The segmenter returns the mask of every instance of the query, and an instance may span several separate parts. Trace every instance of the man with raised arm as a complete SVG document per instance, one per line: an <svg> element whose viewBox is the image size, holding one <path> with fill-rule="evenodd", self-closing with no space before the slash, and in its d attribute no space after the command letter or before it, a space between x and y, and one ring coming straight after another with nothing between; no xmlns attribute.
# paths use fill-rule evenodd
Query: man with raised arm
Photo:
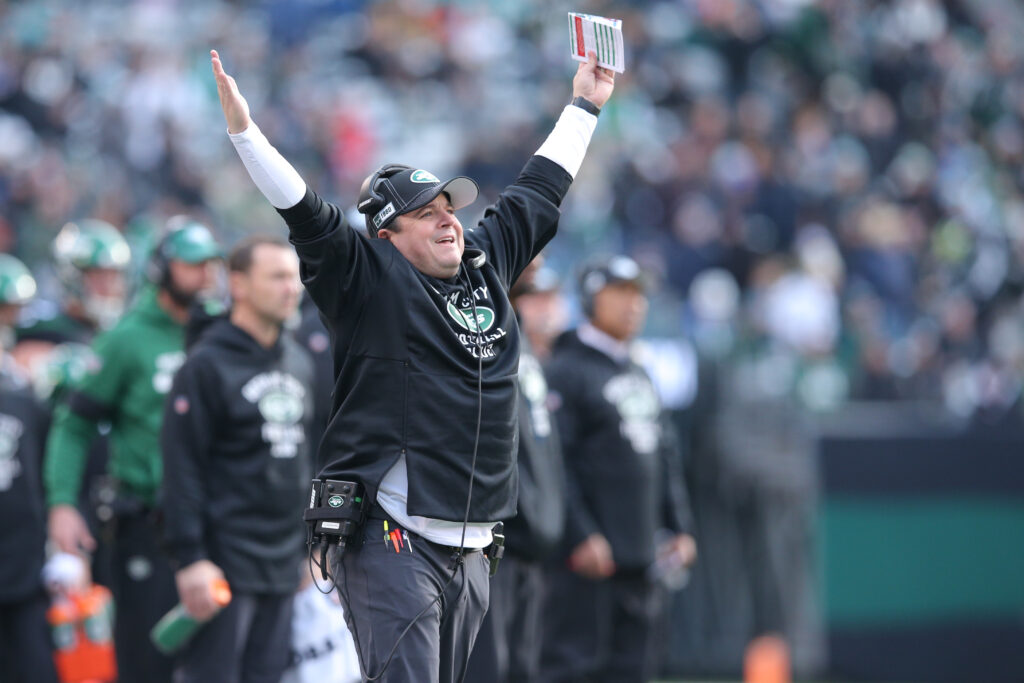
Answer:
<svg viewBox="0 0 1024 683"><path fill-rule="evenodd" d="M368 237L349 226L341 209L318 196L270 144L251 119L248 106L215 50L210 54L230 139L258 188L283 217L300 260L302 280L331 332L335 389L330 421L319 450L319 478L360 482L370 512L356 542L334 565L365 677L389 681L459 681L464 677L466 663L488 603L488 562L480 550L491 545L493 524L514 514L516 507L518 325L506 293L511 284L556 232L560 204L582 162L599 114L615 86L611 72L597 66L595 54L579 67L573 80L572 97L549 136L474 229L465 232L454 212L476 200L477 184L462 176L443 182L424 169L393 164L382 167L364 182L357 206L365 218Z"/></svg>

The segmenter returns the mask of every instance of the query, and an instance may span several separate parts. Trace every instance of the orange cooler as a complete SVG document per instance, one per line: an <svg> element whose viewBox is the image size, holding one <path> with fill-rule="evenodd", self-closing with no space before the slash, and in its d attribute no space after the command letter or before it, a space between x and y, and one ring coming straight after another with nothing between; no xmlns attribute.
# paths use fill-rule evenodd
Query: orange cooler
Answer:
<svg viewBox="0 0 1024 683"><path fill-rule="evenodd" d="M113 619L113 602L109 590L102 586L92 585L84 592L58 597L46 614L52 631L55 649L54 653L56 669L61 683L109 683L116 680L117 672L112 633Z"/></svg>

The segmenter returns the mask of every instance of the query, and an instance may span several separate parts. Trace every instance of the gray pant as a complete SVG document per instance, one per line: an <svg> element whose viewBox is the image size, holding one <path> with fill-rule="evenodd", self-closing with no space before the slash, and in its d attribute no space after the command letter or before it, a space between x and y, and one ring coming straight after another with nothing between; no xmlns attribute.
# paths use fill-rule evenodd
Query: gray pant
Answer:
<svg viewBox="0 0 1024 683"><path fill-rule="evenodd" d="M488 562L481 551L466 552L463 565L452 574L448 566L454 550L427 541L415 534L405 532L397 551L394 543L385 541L384 520L371 518L364 523L364 544L347 549L338 568L336 552L330 560L346 610L346 619L360 655L364 678L378 675L391 656L385 673L379 680L389 683L455 683L463 680L469 656L488 605ZM389 530L400 529L393 521L389 521Z"/></svg>

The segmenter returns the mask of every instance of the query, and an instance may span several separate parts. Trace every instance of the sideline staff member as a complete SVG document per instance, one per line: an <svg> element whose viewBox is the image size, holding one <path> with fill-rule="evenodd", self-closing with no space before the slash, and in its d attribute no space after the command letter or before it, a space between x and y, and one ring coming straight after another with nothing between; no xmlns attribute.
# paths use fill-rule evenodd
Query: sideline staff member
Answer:
<svg viewBox="0 0 1024 683"><path fill-rule="evenodd" d="M256 237L243 241L228 257L232 306L229 318L218 319L204 330L176 376L165 410L161 438L164 463L163 500L165 535L172 557L179 596L191 614L204 621L217 610L210 584L225 577L232 589L232 601L197 634L183 653L177 682L280 680L286 666L289 649L293 596L297 587L305 530L299 516L311 474L308 436L313 417L313 362L290 334L282 334L283 323L297 312L301 290L298 261L290 246L280 238Z"/></svg>
<svg viewBox="0 0 1024 683"><path fill-rule="evenodd" d="M64 552L77 553L93 551L96 544L76 507L83 469L99 423L110 421L110 470L119 487L112 556L112 592L119 609L115 627L115 644L121 681L155 683L171 680L172 663L151 644L148 631L175 602L173 578L167 559L160 548L154 508L162 471L158 439L165 395L184 357L184 328L190 304L214 283L214 261L221 259L220 249L207 227L183 216L169 219L165 232L152 255L148 275L152 284L141 292L137 302L113 328L98 336L92 347L99 363L70 391L66 405L58 406L47 444L44 472L49 513L48 529L51 540Z"/></svg>
<svg viewBox="0 0 1024 683"><path fill-rule="evenodd" d="M371 237L365 238L347 225L343 212L311 191L250 120L247 104L215 52L210 52L230 138L258 187L283 216L301 261L303 282L327 322L334 343L335 401L320 452L321 478L359 480L375 506L364 530L364 545L343 555L339 580L349 603L347 613L366 675L377 675L397 642L386 681L460 681L488 600L487 562L477 550L490 544L493 523L514 514L516 502L516 389L519 348L518 326L506 293L510 285L556 232L559 205L582 162L600 110L614 88L613 74L596 66L596 54L579 66L573 82L574 104L566 106L552 133L473 231L465 233L454 212L476 199L476 183L462 176L443 183L425 170L392 165L368 178L358 205ZM384 524L392 531L393 544L385 544ZM462 580L450 580L452 560Z"/></svg>
<svg viewBox="0 0 1024 683"><path fill-rule="evenodd" d="M645 370L632 359L631 342L640 331L648 309L640 268L631 258L618 256L586 266L581 277L581 299L588 321L557 339L547 369L566 466L568 501L564 546L570 550L563 565L552 570L546 607L549 630L558 636L544 640L541 681L647 681L652 673L652 629L659 607L651 570L657 559L688 566L696 558L696 545L689 531L691 520L673 428L665 418L656 389ZM674 535L657 548L656 533L664 527Z"/></svg>
<svg viewBox="0 0 1024 683"><path fill-rule="evenodd" d="M57 683L51 632L46 619L49 601L43 586L42 577L45 555L45 513L40 473L48 422L46 410L38 402L28 381L0 341L0 520L4 520L0 532L0 629L0 671L7 683ZM6 335L22 308L35 295L36 283L26 266L13 256L0 253L0 333Z"/></svg>

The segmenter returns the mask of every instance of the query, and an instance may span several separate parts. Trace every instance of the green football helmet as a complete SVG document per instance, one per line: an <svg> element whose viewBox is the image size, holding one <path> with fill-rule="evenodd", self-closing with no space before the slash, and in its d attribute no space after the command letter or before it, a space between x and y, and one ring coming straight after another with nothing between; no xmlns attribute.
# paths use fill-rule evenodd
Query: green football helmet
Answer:
<svg viewBox="0 0 1024 683"><path fill-rule="evenodd" d="M53 244L53 255L57 263L58 269L72 269L80 271L92 268L126 269L131 259L131 253L127 242L118 230L108 222L96 219L86 219L81 221L67 223L58 234Z"/></svg>
<svg viewBox="0 0 1024 683"><path fill-rule="evenodd" d="M214 259L223 258L223 253L212 232L207 226L188 216L178 214L167 221L162 236L153 251L148 269L148 278L159 285L166 285L168 280L169 262L175 260L195 264Z"/></svg>
<svg viewBox="0 0 1024 683"><path fill-rule="evenodd" d="M8 254L0 253L0 305L24 305L34 297L37 288L36 282L28 268L17 258Z"/></svg>
<svg viewBox="0 0 1024 683"><path fill-rule="evenodd" d="M147 278L168 294L177 305L186 308L191 307L205 293L183 289L172 275L172 265L174 261L195 265L203 264L223 258L223 253L212 232L206 225L186 215L177 215L168 219L147 264Z"/></svg>
<svg viewBox="0 0 1024 683"><path fill-rule="evenodd" d="M213 259L222 258L223 254L210 229L202 223L188 216L178 215L169 219L165 227L165 235L160 245L161 255L168 260L179 260L194 264Z"/></svg>
<svg viewBox="0 0 1024 683"><path fill-rule="evenodd" d="M125 297L123 285L118 293L92 291L85 274L92 269L112 270L125 273L131 263L131 250L126 240L112 224L96 219L86 219L81 221L67 223L58 234L54 241L52 250L58 277L63 286L66 298L80 301L85 315L101 328L110 327L120 316L124 309Z"/></svg>

